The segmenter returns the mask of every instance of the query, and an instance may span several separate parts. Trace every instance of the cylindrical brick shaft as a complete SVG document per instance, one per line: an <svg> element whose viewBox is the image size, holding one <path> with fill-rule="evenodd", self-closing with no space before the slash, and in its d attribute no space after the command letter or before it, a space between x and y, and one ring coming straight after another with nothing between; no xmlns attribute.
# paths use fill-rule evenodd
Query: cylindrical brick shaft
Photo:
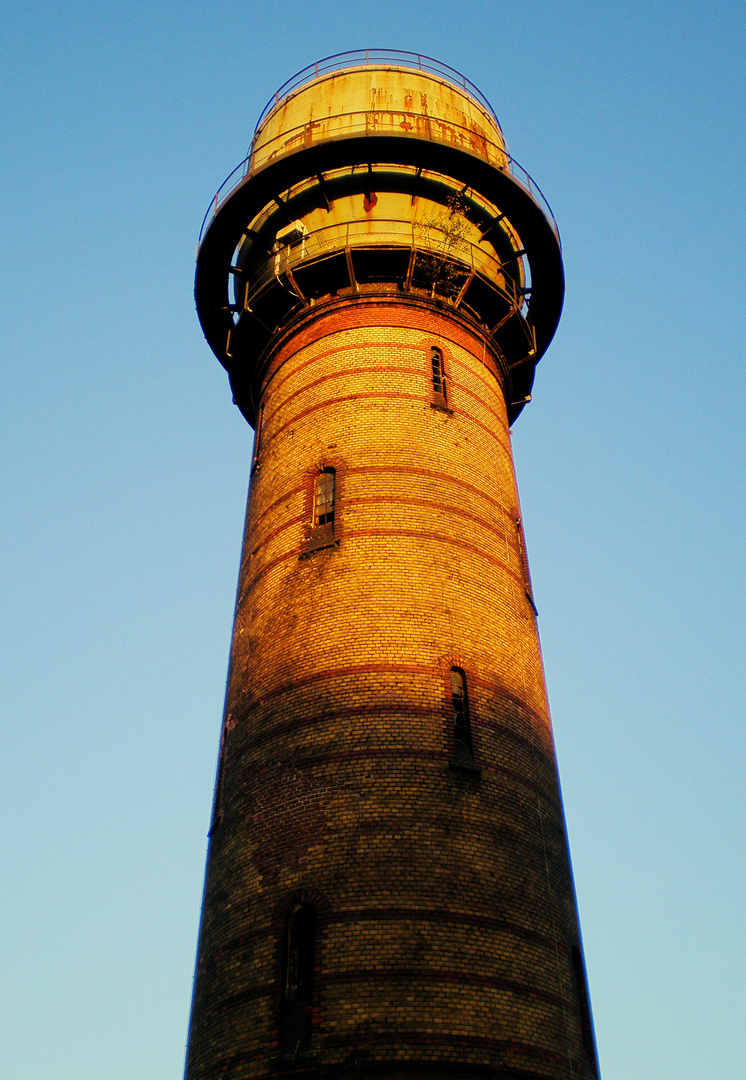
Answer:
<svg viewBox="0 0 746 1080"><path fill-rule="evenodd" d="M281 1074L356 1077L509 1077L526 1080L593 1080L597 1070L576 908L508 429L514 384L504 350L478 319L432 289L353 285L284 316L265 347L250 393L256 436L209 852L187 1060L187 1080L244 1079ZM288 267L274 263L277 282ZM247 299L241 318L255 316Z"/></svg>

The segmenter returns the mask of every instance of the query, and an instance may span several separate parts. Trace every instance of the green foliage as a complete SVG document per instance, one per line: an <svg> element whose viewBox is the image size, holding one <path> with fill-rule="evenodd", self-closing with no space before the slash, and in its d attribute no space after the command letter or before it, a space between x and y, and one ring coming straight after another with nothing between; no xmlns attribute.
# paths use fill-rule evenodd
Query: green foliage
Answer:
<svg viewBox="0 0 746 1080"><path fill-rule="evenodd" d="M415 226L415 239L419 250L417 258L417 277L430 288L432 297L438 294L452 299L457 293L464 278L464 257L468 251L469 243L467 239L469 224L466 214L466 202L461 194L453 194L443 208L432 211L429 217Z"/></svg>

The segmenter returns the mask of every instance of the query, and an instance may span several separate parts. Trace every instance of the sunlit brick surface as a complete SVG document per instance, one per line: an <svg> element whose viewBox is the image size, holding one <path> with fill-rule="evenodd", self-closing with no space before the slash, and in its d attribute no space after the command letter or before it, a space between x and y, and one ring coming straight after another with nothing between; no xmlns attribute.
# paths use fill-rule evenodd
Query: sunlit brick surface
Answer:
<svg viewBox="0 0 746 1080"><path fill-rule="evenodd" d="M500 360L476 330L444 306L393 298L343 299L297 321L274 345L263 380L261 437L250 493L231 660L215 817L211 838L187 1069L187 1080L272 1076L582 1078L596 1076L583 1041L579 987L571 956L580 941L535 618L520 550L518 505ZM283 929L288 913L300 899L316 909L317 937L310 1046L294 1050L281 1041ZM450 674L454 665L466 673L474 769L456 768ZM313 481L323 467L336 469L335 520L325 534L313 528ZM447 406L434 401L430 351L442 350Z"/></svg>

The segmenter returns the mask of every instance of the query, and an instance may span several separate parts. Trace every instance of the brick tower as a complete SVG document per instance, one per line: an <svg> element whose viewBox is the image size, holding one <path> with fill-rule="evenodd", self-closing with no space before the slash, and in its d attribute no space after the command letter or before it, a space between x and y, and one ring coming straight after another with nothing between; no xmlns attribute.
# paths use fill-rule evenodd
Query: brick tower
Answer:
<svg viewBox="0 0 746 1080"><path fill-rule="evenodd" d="M259 120L249 156L216 195L203 228L197 260L196 301L205 336L229 374L235 402L256 433L204 895L186 1070L187 1080L293 1077L596 1080L598 1072L572 877L508 429L530 396L535 366L554 334L563 301L563 271L556 223L536 186L510 157L498 121L485 98L458 73L423 56L367 52L332 57L302 72L276 93Z"/></svg>

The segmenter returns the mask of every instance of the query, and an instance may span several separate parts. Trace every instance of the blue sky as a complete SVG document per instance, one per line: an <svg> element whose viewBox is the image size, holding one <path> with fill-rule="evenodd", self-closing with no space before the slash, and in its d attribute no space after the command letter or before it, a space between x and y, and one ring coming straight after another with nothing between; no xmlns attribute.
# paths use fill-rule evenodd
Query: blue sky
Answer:
<svg viewBox="0 0 746 1080"><path fill-rule="evenodd" d="M744 24L742 4L719 2L415 2L258 4L254 2L46 4L5 4L0 55L3 226L0 232L0 327L2 346L1 725L0 1037L6 1074L17 1080L177 1080L181 1075L212 789L252 436L230 399L226 378L201 336L191 297L196 238L210 195L246 153L256 117L273 90L308 62L343 49L381 46L425 52L465 72L494 104L514 156L538 181L560 222L568 293L560 330L538 371L534 399L515 426L514 445L562 777L604 1080L741 1080L746 1052L744 815L744 355Z"/></svg>

